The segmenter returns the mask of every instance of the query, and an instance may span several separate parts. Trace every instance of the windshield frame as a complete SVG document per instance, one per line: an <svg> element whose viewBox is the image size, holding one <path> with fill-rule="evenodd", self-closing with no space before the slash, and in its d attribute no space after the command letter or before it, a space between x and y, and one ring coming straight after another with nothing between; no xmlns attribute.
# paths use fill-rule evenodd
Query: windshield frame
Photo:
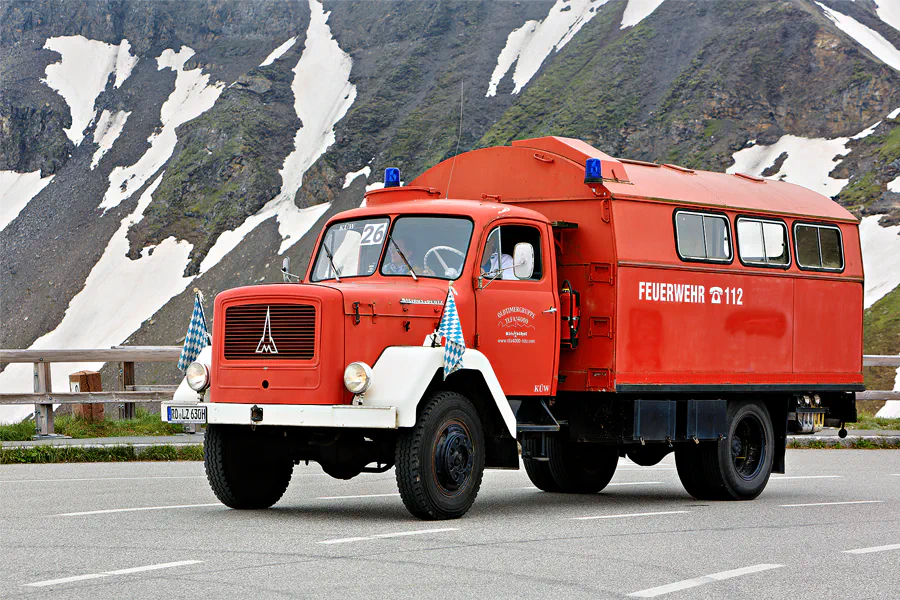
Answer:
<svg viewBox="0 0 900 600"><path fill-rule="evenodd" d="M409 273L385 273L384 268L389 256L389 243L393 238L397 222L407 218L438 218L459 220L468 222L472 225L465 248L465 254L458 276L452 279L447 277L422 273L415 273L418 278L436 279L442 281L457 281L462 277L466 269L466 265L470 259L473 239L475 239L475 221L471 216L459 214L433 213L404 213L393 216L386 238L385 249L381 257L376 273L383 277L395 278L400 277L412 279Z"/></svg>
<svg viewBox="0 0 900 600"><path fill-rule="evenodd" d="M376 264L376 268L372 273L366 274L347 275L339 274L340 280L333 276L319 279L315 278L315 272L316 266L322 256L327 256L325 249L326 237L329 231L334 227L344 223L367 221L385 219L387 220L388 231L391 231L395 217L384 214L373 214L332 221L325 226L322 231L320 241L317 246L314 259L310 261L308 276L308 280L312 283L320 283L332 281L339 283L346 279L352 279L370 277L378 273L385 251L387 244L388 236L387 234L381 244ZM335 249L331 247L330 251L334 255Z"/></svg>

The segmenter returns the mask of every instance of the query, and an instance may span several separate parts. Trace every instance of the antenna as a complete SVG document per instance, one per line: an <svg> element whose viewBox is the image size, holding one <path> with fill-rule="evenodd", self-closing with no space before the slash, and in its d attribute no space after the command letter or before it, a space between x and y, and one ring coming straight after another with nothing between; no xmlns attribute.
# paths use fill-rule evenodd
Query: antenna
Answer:
<svg viewBox="0 0 900 600"><path fill-rule="evenodd" d="M455 166L456 158L458 156L463 120L463 110L464 88L464 80L461 80L460 85L460 116L457 143L453 161L451 165L451 170L448 179L447 189L445 195L445 200L449 195L450 184L452 180L453 171Z"/></svg>

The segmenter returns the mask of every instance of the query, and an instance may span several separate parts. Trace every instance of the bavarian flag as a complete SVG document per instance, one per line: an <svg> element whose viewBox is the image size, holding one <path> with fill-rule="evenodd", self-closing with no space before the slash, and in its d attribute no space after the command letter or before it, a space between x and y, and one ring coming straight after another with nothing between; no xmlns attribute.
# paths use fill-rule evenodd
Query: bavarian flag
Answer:
<svg viewBox="0 0 900 600"><path fill-rule="evenodd" d="M202 349L210 344L211 339L208 331L207 324L203 308L203 297L201 292L195 288L195 299L193 311L184 343L178 363L178 368L185 371L192 362L194 362Z"/></svg>
<svg viewBox="0 0 900 600"><path fill-rule="evenodd" d="M454 298L455 290L450 283L443 313L438 330L439 335L445 338L444 353L444 379L454 372L463 367L462 359L466 348L459 316Z"/></svg>

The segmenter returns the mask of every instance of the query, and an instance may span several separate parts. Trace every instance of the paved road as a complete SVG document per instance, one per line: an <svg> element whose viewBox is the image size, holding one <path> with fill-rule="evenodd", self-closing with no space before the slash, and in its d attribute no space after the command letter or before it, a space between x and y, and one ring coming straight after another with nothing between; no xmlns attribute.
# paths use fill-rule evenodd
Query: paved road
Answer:
<svg viewBox="0 0 900 600"><path fill-rule="evenodd" d="M409 517L397 495L392 473L364 475L347 482L333 480L314 465L298 467L286 496L272 510L255 512L232 511L216 503L199 463L150 463L0 466L0 598L313 598L370 599L392 597L456 599L487 598L591 598L656 597L675 600L689 598L898 598L900 577L900 451L789 450L787 477L776 476L759 500L743 503L697 503L682 490L670 456L657 467L641 468L623 460L610 488L596 496L551 495L533 489L524 472L487 471L479 498L466 518L447 522L420 522Z"/></svg>

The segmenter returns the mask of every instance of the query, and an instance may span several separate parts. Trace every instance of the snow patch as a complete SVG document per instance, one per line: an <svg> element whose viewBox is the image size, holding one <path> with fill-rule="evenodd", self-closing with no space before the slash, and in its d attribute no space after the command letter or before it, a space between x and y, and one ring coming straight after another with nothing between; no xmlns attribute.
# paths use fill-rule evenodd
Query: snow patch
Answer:
<svg viewBox="0 0 900 600"><path fill-rule="evenodd" d="M545 18L540 22L529 21L509 34L506 44L498 57L498 61L491 78L486 96L495 96L497 86L515 62L516 65L513 75L514 88L512 94L518 94L537 72L552 50L559 51L596 15L599 8L609 0L557 0Z"/></svg>
<svg viewBox="0 0 900 600"><path fill-rule="evenodd" d="M99 206L105 210L116 207L144 185L170 159L177 141L176 128L182 124L197 117L213 106L225 86L222 82L209 84L210 76L203 73L201 68L185 70L183 65L195 54L194 50L183 45L178 53L168 48L157 58L158 70L169 68L176 72L175 88L161 108L160 115L162 129L148 138L151 147L136 163L128 167L116 167L109 175L109 186Z"/></svg>
<svg viewBox="0 0 900 600"><path fill-rule="evenodd" d="M871 126L865 129L859 133L850 138L854 140L862 139L869 136L874 132L878 125L879 125L883 122L879 120L879 121L875 123Z"/></svg>
<svg viewBox="0 0 900 600"><path fill-rule="evenodd" d="M897 108L885 117L889 120L891 120L896 119L899 115L900 117L900 108Z"/></svg>
<svg viewBox="0 0 900 600"><path fill-rule="evenodd" d="M119 111L112 115L108 110L104 110L101 114L97 122L93 136L94 140L99 146L93 155L90 167L91 170L95 169L102 157L109 151L121 132L131 112Z"/></svg>
<svg viewBox="0 0 900 600"><path fill-rule="evenodd" d="M366 166L358 171L348 173L345 177L344 183L342 189L347 189L358 176L364 176L367 180L371 173L371 166Z"/></svg>
<svg viewBox="0 0 900 600"><path fill-rule="evenodd" d="M138 59L130 53L130 43L125 39L118 45L114 45L78 36L51 37L46 40L44 48L61 54L61 60L46 67L46 77L41 81L61 95L69 106L72 120L72 126L64 130L67 136L76 146L80 144L84 137L83 131L93 119L95 115L94 105L97 98L106 88L110 74L116 73L115 87L119 87L129 76Z"/></svg>
<svg viewBox="0 0 900 600"><path fill-rule="evenodd" d="M836 26L872 53L875 57L896 70L900 71L900 51L887 40L877 32L862 24L850 17L830 8L819 2L815 2L823 11L826 17L830 19Z"/></svg>
<svg viewBox="0 0 900 600"><path fill-rule="evenodd" d="M900 3L896 0L876 0L876 13L881 20L900 32Z"/></svg>
<svg viewBox="0 0 900 600"><path fill-rule="evenodd" d="M835 179L828 175L849 151L846 146L849 138L842 137L833 139L819 138L810 139L792 135L784 135L772 146L758 145L743 149L733 154L735 164L727 169L726 173L742 173L759 176L784 153L788 155L778 172L768 179L782 180L803 186L830 197L836 195L848 183L848 179Z"/></svg>
<svg viewBox="0 0 900 600"><path fill-rule="evenodd" d="M296 42L298 36L294 36L273 50L259 66L262 67L270 65L283 56Z"/></svg>
<svg viewBox="0 0 900 600"><path fill-rule="evenodd" d="M529 20L521 27L515 30L508 35L507 41L497 58L497 63L491 77L486 95L486 97L491 97L496 96L497 88L500 82L514 62L517 60L523 49L530 40L539 22L535 20Z"/></svg>
<svg viewBox="0 0 900 600"><path fill-rule="evenodd" d="M327 203L303 209L297 207L293 199L302 184L303 175L335 141L334 126L346 113L356 98L356 88L349 80L352 63L350 56L343 51L333 37L327 22L330 12L326 13L319 0L309 0L311 15L304 48L300 58L293 70L295 76L291 86L295 97L294 108L302 124L295 136L295 150L286 157L280 173L283 182L281 191L260 210L235 229L221 234L200 265L201 273L209 270L242 241L241 240L261 223L275 215L282 240L278 254L283 253L296 243L325 212L331 205Z"/></svg>
<svg viewBox="0 0 900 600"><path fill-rule="evenodd" d="M860 223L859 232L861 241L864 271L865 275L864 308L870 307L900 284L900 225L887 227L881 227L878 223L881 215L864 217Z"/></svg>
<svg viewBox="0 0 900 600"><path fill-rule="evenodd" d="M4 230L18 215L25 207L31 199L50 183L54 176L52 175L42 178L39 171L22 173L11 171L0 171L0 231Z"/></svg>
<svg viewBox="0 0 900 600"><path fill-rule="evenodd" d="M624 12L620 29L625 29L636 25L656 10L665 0L629 0L626 8Z"/></svg>
<svg viewBox="0 0 900 600"><path fill-rule="evenodd" d="M154 247L144 248L139 259L131 261L126 255L129 248L127 233L132 224L139 222L162 178L161 173L141 196L134 212L123 219L102 256L90 273L83 288L72 300L59 326L35 341L31 348L102 348L121 343L173 297L182 292L193 278L182 276L192 247L189 243L170 237ZM32 365L11 364L0 375L0 389L11 392L27 392L32 390ZM68 390L68 374L80 370L98 370L103 363L58 363L51 366L54 391ZM0 406L0 422L19 420L32 412L32 407Z"/></svg>
<svg viewBox="0 0 900 600"><path fill-rule="evenodd" d="M887 184L887 190L896 193L900 193L900 176L899 176Z"/></svg>
<svg viewBox="0 0 900 600"><path fill-rule="evenodd" d="M320 204L304 209L298 208L294 203L293 198L283 198L279 197L269 202L258 212L244 221L240 226L233 230L222 233L218 238L201 263L200 274L207 272L219 262L232 250L252 231L263 222L274 216L278 217L279 233L284 238L278 253L282 253L306 234L331 205L331 203Z"/></svg>

